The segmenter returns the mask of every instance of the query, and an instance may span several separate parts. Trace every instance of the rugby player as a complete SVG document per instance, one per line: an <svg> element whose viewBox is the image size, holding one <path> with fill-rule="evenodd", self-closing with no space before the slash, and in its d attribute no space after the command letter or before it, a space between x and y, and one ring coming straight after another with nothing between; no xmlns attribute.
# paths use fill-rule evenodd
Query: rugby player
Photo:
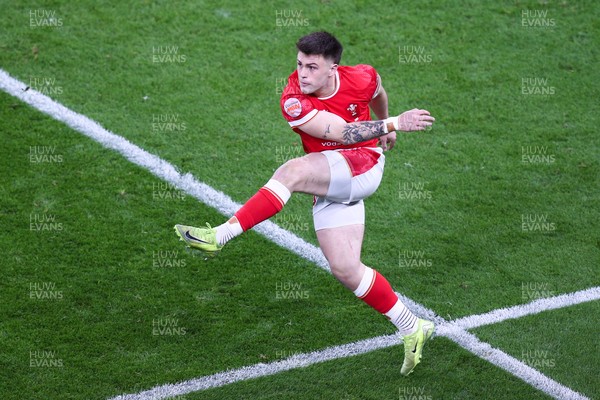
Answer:
<svg viewBox="0 0 600 400"><path fill-rule="evenodd" d="M334 36L326 32L314 32L299 39L297 43L297 68L289 77L280 101L283 116L293 131L300 135L306 155L288 161L279 167L268 182L227 221L215 228L175 225L175 232L190 247L211 256L217 254L227 242L282 210L292 193L306 193L314 196L313 218L317 239L334 275L342 284L370 306L387 317L398 328L404 344L404 361L400 371L402 375L409 375L421 359L423 346L435 331L433 322L418 318L400 300L385 277L360 261L365 221L364 200L376 191L381 181L385 162L384 150L392 149L396 142L396 131L408 132L426 130L435 120L427 110L413 109L391 118L388 114L388 96L375 69L369 65L341 66L342 45ZM370 110L377 116L378 120L371 120Z"/></svg>

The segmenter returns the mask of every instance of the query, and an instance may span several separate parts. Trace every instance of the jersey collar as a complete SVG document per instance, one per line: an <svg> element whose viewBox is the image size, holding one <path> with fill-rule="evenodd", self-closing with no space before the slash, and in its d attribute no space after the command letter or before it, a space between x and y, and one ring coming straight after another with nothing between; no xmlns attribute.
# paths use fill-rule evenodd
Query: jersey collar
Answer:
<svg viewBox="0 0 600 400"><path fill-rule="evenodd" d="M326 100L331 98L335 96L337 93L340 87L340 83L339 72L340 71L336 70L335 75L335 88L334 92L330 95L325 97L318 97L319 100Z"/></svg>

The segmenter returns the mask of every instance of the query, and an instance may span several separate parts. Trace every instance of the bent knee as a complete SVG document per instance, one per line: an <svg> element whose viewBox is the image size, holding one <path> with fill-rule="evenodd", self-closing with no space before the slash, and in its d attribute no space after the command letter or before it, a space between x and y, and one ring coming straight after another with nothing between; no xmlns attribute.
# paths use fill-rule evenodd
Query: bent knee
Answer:
<svg viewBox="0 0 600 400"><path fill-rule="evenodd" d="M307 169L308 164L304 156L303 157L295 158L287 160L286 162L279 167L277 171L283 174L290 175L296 175L303 172Z"/></svg>
<svg viewBox="0 0 600 400"><path fill-rule="evenodd" d="M304 173L304 168L299 158L295 158L287 161L278 168L274 173L273 178L285 185L289 189L293 191L297 186L300 180Z"/></svg>
<svg viewBox="0 0 600 400"><path fill-rule="evenodd" d="M350 262L346 263L331 263L330 266L331 271L335 278L341 282L346 286L352 290L356 288L362 279L361 268L360 269L361 263L359 262Z"/></svg>
<svg viewBox="0 0 600 400"><path fill-rule="evenodd" d="M272 178L277 180L293 191L313 191L319 189L329 181L329 172L325 165L322 165L322 162L327 162L323 155L313 153L305 156L288 160L277 169Z"/></svg>

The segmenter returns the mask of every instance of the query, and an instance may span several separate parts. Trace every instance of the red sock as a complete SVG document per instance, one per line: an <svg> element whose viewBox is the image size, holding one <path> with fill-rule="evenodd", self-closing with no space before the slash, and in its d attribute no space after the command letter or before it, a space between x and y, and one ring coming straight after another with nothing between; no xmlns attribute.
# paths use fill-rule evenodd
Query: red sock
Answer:
<svg viewBox="0 0 600 400"><path fill-rule="evenodd" d="M373 308L383 314L387 314L398 301L398 297L387 280L377 271L369 268L366 272L362 282L354 292L356 296L360 298Z"/></svg>
<svg viewBox="0 0 600 400"><path fill-rule="evenodd" d="M400 300L387 280L380 273L369 267L365 267L365 272L358 287L353 293L375 309L386 316L399 330L403 336L414 332L417 326L417 318Z"/></svg>
<svg viewBox="0 0 600 400"><path fill-rule="evenodd" d="M277 181L271 180L264 186L237 211L235 215L243 230L246 231L263 221L268 219L278 213L289 199L291 195L288 189L283 185Z"/></svg>

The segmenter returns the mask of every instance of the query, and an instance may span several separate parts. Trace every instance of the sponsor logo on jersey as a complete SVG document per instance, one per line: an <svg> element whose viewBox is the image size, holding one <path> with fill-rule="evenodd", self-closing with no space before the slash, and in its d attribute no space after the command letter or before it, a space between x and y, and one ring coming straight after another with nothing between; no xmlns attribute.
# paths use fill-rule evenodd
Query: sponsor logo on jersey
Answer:
<svg viewBox="0 0 600 400"><path fill-rule="evenodd" d="M286 113L292 117L297 117L301 114L302 110L302 106L300 101L296 98L290 98L285 101L284 105L284 109Z"/></svg>

